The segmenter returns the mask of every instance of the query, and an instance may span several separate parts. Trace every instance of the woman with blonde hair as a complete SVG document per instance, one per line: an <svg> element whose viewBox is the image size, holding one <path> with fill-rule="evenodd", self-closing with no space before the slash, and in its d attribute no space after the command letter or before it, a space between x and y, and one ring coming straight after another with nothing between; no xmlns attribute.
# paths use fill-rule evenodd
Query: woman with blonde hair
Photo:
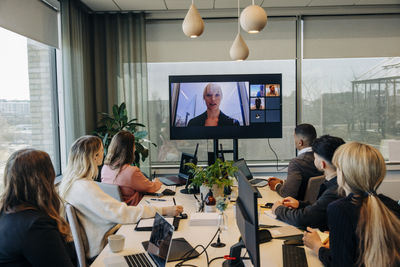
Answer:
<svg viewBox="0 0 400 267"><path fill-rule="evenodd" d="M90 259L98 255L105 245L107 236L115 231L117 224L128 224L135 223L141 218L153 217L157 212L163 215L169 215L174 216L179 214L183 210L182 206L173 206L160 208L151 206L127 206L126 203L118 201L102 191L98 185L93 180L98 176L98 166L102 164L104 151L101 139L95 136L83 136L76 140L71 148L67 168L59 188L60 194L64 201L68 202L77 209L77 216L86 233L87 240L84 240L84 245L87 253L86 257Z"/></svg>
<svg viewBox="0 0 400 267"><path fill-rule="evenodd" d="M386 172L385 162L379 151L371 146L356 142L352 142L343 145L334 153L333 163L337 168L337 178L340 191L347 196L328 205L329 249L323 246L317 233L309 227L303 238L305 245L313 249L325 266L363 266L367 267L394 266L400 266L400 254L399 250L400 244L400 206L393 200L381 194L377 195L376 191L384 179Z"/></svg>
<svg viewBox="0 0 400 267"><path fill-rule="evenodd" d="M120 187L124 202L135 207L140 201L145 193L154 193L160 189L162 184L158 179L151 181L145 177L138 167L130 165L134 162L135 154L134 155L135 147L135 137L131 132L125 131L120 131L112 138L101 173L101 178L103 183L116 184Z"/></svg>
<svg viewBox="0 0 400 267"><path fill-rule="evenodd" d="M69 226L65 220L59 215L60 211L61 200L56 192L54 184L55 174L49 155L45 152L33 149L24 149L15 152L10 156L5 166L4 179L4 191L0 200L0 266L66 266L70 267L74 266L72 261L77 262Z"/></svg>

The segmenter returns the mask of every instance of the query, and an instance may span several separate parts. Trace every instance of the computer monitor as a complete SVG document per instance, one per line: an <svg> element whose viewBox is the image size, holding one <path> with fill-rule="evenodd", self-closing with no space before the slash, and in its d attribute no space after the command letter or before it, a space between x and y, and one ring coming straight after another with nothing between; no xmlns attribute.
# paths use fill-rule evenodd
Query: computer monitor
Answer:
<svg viewBox="0 0 400 267"><path fill-rule="evenodd" d="M244 266L240 254L241 250L244 246L247 250L254 267L260 267L259 239L258 230L258 215L257 192L242 173L239 171L234 174L238 181L239 191L238 197L236 201L236 222L241 235L241 241L231 247L230 256L236 258L235 260L228 260L223 263L223 266L228 266L233 267Z"/></svg>
<svg viewBox="0 0 400 267"><path fill-rule="evenodd" d="M170 140L191 139L214 139L267 138L282 138L282 74L231 74L227 75L203 75L169 76L170 132Z"/></svg>

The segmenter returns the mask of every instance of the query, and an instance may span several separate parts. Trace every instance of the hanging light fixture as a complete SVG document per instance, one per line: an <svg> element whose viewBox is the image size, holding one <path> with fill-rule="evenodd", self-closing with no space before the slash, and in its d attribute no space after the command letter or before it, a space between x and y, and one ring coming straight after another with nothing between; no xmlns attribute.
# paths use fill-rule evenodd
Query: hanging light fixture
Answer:
<svg viewBox="0 0 400 267"><path fill-rule="evenodd" d="M204 23L197 9L194 4L193 0L192 1L192 3L184 19L182 26L183 31L185 35L191 38L196 38L202 34L204 29Z"/></svg>
<svg viewBox="0 0 400 267"><path fill-rule="evenodd" d="M236 37L230 49L230 57L234 60L238 61L242 61L246 59L247 58L249 54L249 50L245 42L240 33L240 22L239 24L240 11L239 0L238 1L238 32Z"/></svg>
<svg viewBox="0 0 400 267"><path fill-rule="evenodd" d="M249 6L244 9L240 17L240 22L241 26L246 32L251 33L257 33L259 32L266 26L267 22L267 15L265 11L262 7L259 6L254 4L254 0L252 0L252 5Z"/></svg>

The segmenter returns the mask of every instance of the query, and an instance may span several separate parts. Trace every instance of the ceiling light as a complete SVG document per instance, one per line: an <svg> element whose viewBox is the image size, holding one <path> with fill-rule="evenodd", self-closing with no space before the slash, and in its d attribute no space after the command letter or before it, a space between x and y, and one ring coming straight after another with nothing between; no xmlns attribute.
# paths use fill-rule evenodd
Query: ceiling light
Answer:
<svg viewBox="0 0 400 267"><path fill-rule="evenodd" d="M184 19L182 26L183 31L185 35L191 38L195 38L199 36L203 33L204 27L204 23L199 13L192 0L192 3Z"/></svg>
<svg viewBox="0 0 400 267"><path fill-rule="evenodd" d="M242 12L240 16L240 22L241 26L246 32L251 33L257 33L259 32L266 26L267 22L267 15L265 11L262 7L259 6L254 4L254 0L253 0L251 5L245 8Z"/></svg>
<svg viewBox="0 0 400 267"><path fill-rule="evenodd" d="M238 32L236 37L230 49L230 57L234 60L238 61L242 61L246 59L247 58L249 54L249 50L245 42L240 33L240 26L239 21L240 11L239 0L238 1Z"/></svg>

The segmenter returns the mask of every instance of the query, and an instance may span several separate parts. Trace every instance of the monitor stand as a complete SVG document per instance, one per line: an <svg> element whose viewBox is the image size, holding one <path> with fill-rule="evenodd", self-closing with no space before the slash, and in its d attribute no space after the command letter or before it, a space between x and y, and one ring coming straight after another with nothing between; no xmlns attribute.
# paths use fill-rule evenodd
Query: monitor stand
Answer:
<svg viewBox="0 0 400 267"><path fill-rule="evenodd" d="M245 266L242 260L241 256L241 252L242 248L246 248L245 247L243 240L240 240L240 241L232 246L231 245L230 252L230 257L235 258L233 259L229 259L224 261L222 265L224 267L243 267Z"/></svg>
<svg viewBox="0 0 400 267"><path fill-rule="evenodd" d="M212 152L208 152L208 165L212 165L215 161L217 158L224 159L224 153L232 153L233 155L233 160L236 161L238 160L238 139L232 139L233 145L233 149L231 150L225 150L219 149L219 140L217 139L213 139L213 147L214 151Z"/></svg>

